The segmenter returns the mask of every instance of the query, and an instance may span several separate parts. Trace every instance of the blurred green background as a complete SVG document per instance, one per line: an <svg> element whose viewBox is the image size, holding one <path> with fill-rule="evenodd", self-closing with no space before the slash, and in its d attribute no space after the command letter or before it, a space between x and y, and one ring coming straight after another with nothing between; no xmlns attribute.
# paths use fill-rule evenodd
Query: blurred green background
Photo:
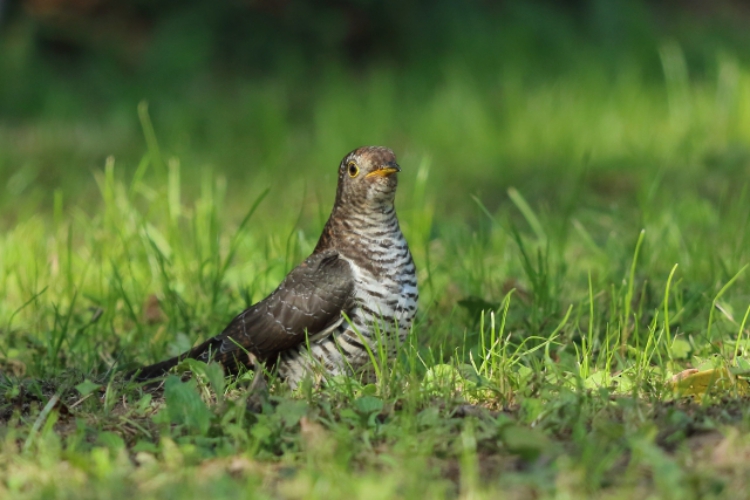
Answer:
<svg viewBox="0 0 750 500"><path fill-rule="evenodd" d="M750 165L750 10L744 2L582 0L517 2L236 0L231 2L153 0L3 0L0 29L0 222L4 227L40 211L52 211L54 189L63 193L66 203L98 193L92 172L101 171L109 154L115 157L118 176L130 177L146 150L136 105L146 100L164 158L179 158L187 189L199 190L200 171L210 170L231 179L228 198L240 206L268 185L276 196L303 192L329 201L333 191L333 172L342 154L362 144L385 144L396 150L407 173L426 156L431 163L430 192L439 201L437 213L464 215L475 208L468 195L476 193L491 211L507 202L506 187L515 186L529 199L559 207L571 191L598 206L631 202L643 184L667 175L674 190L700 188L713 197L739 186Z"/></svg>

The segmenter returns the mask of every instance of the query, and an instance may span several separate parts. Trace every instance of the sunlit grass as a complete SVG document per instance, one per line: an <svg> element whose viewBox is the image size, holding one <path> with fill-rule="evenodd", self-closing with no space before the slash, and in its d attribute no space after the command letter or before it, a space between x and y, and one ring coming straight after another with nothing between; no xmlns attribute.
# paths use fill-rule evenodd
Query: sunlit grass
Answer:
<svg viewBox="0 0 750 500"><path fill-rule="evenodd" d="M237 83L230 95L200 96L143 105L118 129L114 117L100 128L83 119L73 128L44 120L0 134L1 219L6 229L0 236L0 349L0 493L24 497L231 497L238 487L259 498L496 498L501 490L517 497L610 494L615 497L720 495L748 467L730 458L747 452L747 405L741 385L720 388L699 406L676 399L667 380L686 368L730 367L740 377L747 369L750 239L749 233L750 73L732 57L717 54L715 79L691 80L679 46L666 42L659 50L665 78L657 83L642 76L637 65L626 60L614 75L594 67L541 80L505 69L479 81L457 61L447 60L440 82L424 87L416 75L383 67L355 77L343 71L324 83L312 81L303 104L292 98L299 89L272 81ZM312 250L332 204L337 161L351 148L368 142L393 146L403 168L396 207L419 270L421 304L415 328L394 362L381 349L371 352L377 380L370 384L344 377L293 392L275 380L258 413L247 413L245 399L252 372L225 381L212 365L188 364L195 376L188 383L172 376L156 394L119 379L118 371L173 355L218 332L233 315L273 290L286 273ZM712 462L690 452L689 437L702 431L722 443ZM61 179L59 186L39 182L47 170Z"/></svg>

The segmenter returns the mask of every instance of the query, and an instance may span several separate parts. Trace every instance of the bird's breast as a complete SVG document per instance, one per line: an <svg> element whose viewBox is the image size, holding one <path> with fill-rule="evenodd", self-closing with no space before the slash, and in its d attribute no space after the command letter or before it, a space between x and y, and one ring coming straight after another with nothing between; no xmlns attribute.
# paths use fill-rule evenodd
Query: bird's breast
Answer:
<svg viewBox="0 0 750 500"><path fill-rule="evenodd" d="M350 259L355 279L355 297L356 307L353 313L355 326L364 331L368 337L376 323L381 331L391 332L397 327L399 336L404 336L409 330L417 308L418 293L415 267L405 239L399 231L381 232L376 235L361 237L358 258Z"/></svg>

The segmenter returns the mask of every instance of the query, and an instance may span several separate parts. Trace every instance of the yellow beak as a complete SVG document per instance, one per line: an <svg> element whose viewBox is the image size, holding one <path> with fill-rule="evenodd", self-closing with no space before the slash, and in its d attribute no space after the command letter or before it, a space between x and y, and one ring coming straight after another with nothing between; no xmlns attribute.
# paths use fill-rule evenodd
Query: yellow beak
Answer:
<svg viewBox="0 0 750 500"><path fill-rule="evenodd" d="M365 176L367 178L375 176L382 177L386 177L401 171L400 167L394 164L390 164L382 167L377 170L373 171L369 173Z"/></svg>

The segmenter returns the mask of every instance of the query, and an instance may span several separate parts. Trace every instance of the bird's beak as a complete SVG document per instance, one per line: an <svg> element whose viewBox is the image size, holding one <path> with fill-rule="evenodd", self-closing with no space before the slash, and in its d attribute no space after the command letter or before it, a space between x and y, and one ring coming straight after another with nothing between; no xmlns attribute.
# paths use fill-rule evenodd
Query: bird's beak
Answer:
<svg viewBox="0 0 750 500"><path fill-rule="evenodd" d="M393 174L401 171L400 167L395 162L391 162L383 165L378 169L367 174L365 177L387 177Z"/></svg>

